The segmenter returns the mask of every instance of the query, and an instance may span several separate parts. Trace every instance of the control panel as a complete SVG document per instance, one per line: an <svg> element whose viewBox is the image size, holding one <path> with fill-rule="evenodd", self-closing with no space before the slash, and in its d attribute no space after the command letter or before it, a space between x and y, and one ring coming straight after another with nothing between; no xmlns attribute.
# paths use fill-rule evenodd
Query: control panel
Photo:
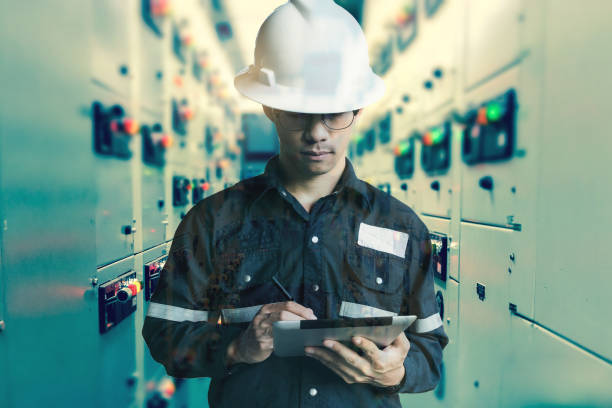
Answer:
<svg viewBox="0 0 612 408"><path fill-rule="evenodd" d="M378 125L379 139L382 144L386 144L390 142L392 137L391 132L391 126L392 116L390 111L379 121Z"/></svg>
<svg viewBox="0 0 612 408"><path fill-rule="evenodd" d="M423 169L428 175L432 175L445 173L449 169L450 165L451 127L450 121L447 121L441 125L432 128L422 136L422 144L421 161Z"/></svg>
<svg viewBox="0 0 612 408"><path fill-rule="evenodd" d="M364 138L364 146L366 150L370 151L374 151L374 150L376 146L376 127L373 127L366 131Z"/></svg>
<svg viewBox="0 0 612 408"><path fill-rule="evenodd" d="M436 293L436 302L438 306L439 313L442 320L444 319L444 297L442 291L438 290Z"/></svg>
<svg viewBox="0 0 612 408"><path fill-rule="evenodd" d="M397 32L397 47L400 51L404 51L413 41L416 37L417 33L417 1L415 0L404 1L404 6L400 9L395 17L394 25Z"/></svg>
<svg viewBox="0 0 612 408"><path fill-rule="evenodd" d="M159 36L163 36L162 29L162 25L165 18L170 15L172 9L171 4L171 0L142 0L142 14L144 22Z"/></svg>
<svg viewBox="0 0 612 408"><path fill-rule="evenodd" d="M365 137L363 136L356 140L355 145L355 153L357 157L362 157L365 152Z"/></svg>
<svg viewBox="0 0 612 408"><path fill-rule="evenodd" d="M432 261L434 268L434 276L442 281L447 281L448 253L448 242L449 240L446 234L430 232L430 238L432 246Z"/></svg>
<svg viewBox="0 0 612 408"><path fill-rule="evenodd" d="M167 259L167 255L156 260L151 262L144 265L144 280L145 300L148 301L150 300L157 286L159 280L160 274L164 266Z"/></svg>
<svg viewBox="0 0 612 408"><path fill-rule="evenodd" d="M187 131L186 125L193 117L194 112L189 105L187 99L184 99L180 102L173 98L172 103L172 125L175 132L180 135L186 135Z"/></svg>
<svg viewBox="0 0 612 408"><path fill-rule="evenodd" d="M131 157L130 142L132 138L139 130L138 122L134 119L127 116L122 106L117 104L106 108L102 103L95 101L92 106L92 114L94 145L94 149L98 154L127 159Z"/></svg>
<svg viewBox="0 0 612 408"><path fill-rule="evenodd" d="M425 10L427 17L433 17L436 13L443 0L425 0Z"/></svg>
<svg viewBox="0 0 612 408"><path fill-rule="evenodd" d="M515 93L512 89L499 96L482 104L479 108L471 111L467 114L466 125L463 135L462 152L463 160L469 165L510 159L514 153L515 137L516 97Z"/></svg>
<svg viewBox="0 0 612 408"><path fill-rule="evenodd" d="M378 188L388 194L391 195L391 184L387 182L388 183L382 183L378 184Z"/></svg>
<svg viewBox="0 0 612 408"><path fill-rule="evenodd" d="M410 138L410 139L401 142L394 148L395 162L395 171L400 179L404 179L411 178L414 172L414 163L415 159L414 146L414 139Z"/></svg>
<svg viewBox="0 0 612 408"><path fill-rule="evenodd" d="M192 200L192 204L194 205L201 201L204 197L205 192L209 190L210 184L203 179L193 179Z"/></svg>
<svg viewBox="0 0 612 408"><path fill-rule="evenodd" d="M190 180L185 177L181 176L173 176L173 206L183 206L188 205L189 193L192 188Z"/></svg>
<svg viewBox="0 0 612 408"><path fill-rule="evenodd" d="M99 317L99 329L101 334L106 333L136 310L137 304L137 300L136 295L140 292L142 287L141 282L136 279L136 273L132 270L114 279L101 284L98 289Z"/></svg>
<svg viewBox="0 0 612 408"><path fill-rule="evenodd" d="M208 56L205 52L201 51L193 51L192 58L192 69L193 77L199 82L203 82L205 72L210 69L210 64Z"/></svg>
<svg viewBox="0 0 612 408"><path fill-rule="evenodd" d="M174 54L179 61L184 64L186 61L186 55L187 49L193 45L193 38L188 28L186 20L183 20L179 23L173 24L173 42L172 40Z"/></svg>
<svg viewBox="0 0 612 408"><path fill-rule="evenodd" d="M165 158L165 151L172 145L173 139L169 134L164 132L161 124L156 122L153 126L143 125L141 129L143 154L143 161L148 164L160 167L164 166L166 161Z"/></svg>

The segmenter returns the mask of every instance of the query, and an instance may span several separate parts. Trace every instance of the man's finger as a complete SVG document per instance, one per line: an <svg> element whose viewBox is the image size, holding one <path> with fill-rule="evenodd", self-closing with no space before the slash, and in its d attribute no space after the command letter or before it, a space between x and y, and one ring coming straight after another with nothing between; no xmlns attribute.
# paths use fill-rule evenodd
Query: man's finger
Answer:
<svg viewBox="0 0 612 408"><path fill-rule="evenodd" d="M372 374L372 366L370 362L348 347L341 343L330 339L324 341L325 350L330 354L339 365L344 365L361 376L368 376Z"/></svg>
<svg viewBox="0 0 612 408"><path fill-rule="evenodd" d="M312 357L316 359L343 379L347 384L351 384L356 382L356 380L348 375L338 368L335 364L331 363L326 360L319 358L318 356L312 355Z"/></svg>
<svg viewBox="0 0 612 408"><path fill-rule="evenodd" d="M308 320L312 320L316 319L316 317L311 309L292 301L287 302L281 302L268 304L263 306L261 310L265 313L270 313L284 311L282 310L288 311L304 318Z"/></svg>
<svg viewBox="0 0 612 408"><path fill-rule="evenodd" d="M353 337L353 344L354 344L364 351L366 357L372 364L374 368L378 370L378 366L383 358L382 352L375 343L368 339L363 337Z"/></svg>
<svg viewBox="0 0 612 408"><path fill-rule="evenodd" d="M396 348L400 350L402 352L407 354L410 348L410 342L406 336L404 332L401 332L394 340L391 344L384 349L384 351L388 351L388 349Z"/></svg>
<svg viewBox="0 0 612 408"><path fill-rule="evenodd" d="M270 321L274 322L277 321L293 321L304 320L306 319L302 316L285 310L281 310L281 311L271 313L270 316Z"/></svg>
<svg viewBox="0 0 612 408"><path fill-rule="evenodd" d="M338 374L349 383L356 382L360 382L364 376L364 374L359 372L357 368L350 365L336 353L323 347L307 347L305 351L307 355L316 359Z"/></svg>

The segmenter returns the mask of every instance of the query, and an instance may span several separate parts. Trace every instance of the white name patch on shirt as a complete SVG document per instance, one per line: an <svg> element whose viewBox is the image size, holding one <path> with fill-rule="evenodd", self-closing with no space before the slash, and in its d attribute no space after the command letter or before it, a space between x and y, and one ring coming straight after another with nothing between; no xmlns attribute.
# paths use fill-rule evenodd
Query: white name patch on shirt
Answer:
<svg viewBox="0 0 612 408"><path fill-rule="evenodd" d="M404 259L409 236L407 233L361 223L360 225L358 237L358 245L380 251L395 255Z"/></svg>

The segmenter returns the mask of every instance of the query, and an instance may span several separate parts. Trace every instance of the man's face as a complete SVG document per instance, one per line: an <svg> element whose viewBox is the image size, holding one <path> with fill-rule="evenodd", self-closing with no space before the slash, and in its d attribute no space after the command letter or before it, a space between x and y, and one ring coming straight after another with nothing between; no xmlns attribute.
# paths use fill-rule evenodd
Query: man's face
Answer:
<svg viewBox="0 0 612 408"><path fill-rule="evenodd" d="M323 115L319 114L308 115L291 113L263 106L263 110L267 117L275 123L280 141L280 155L286 163L291 163L298 174L305 176L313 176L327 173L337 165L340 160L344 160L346 152L356 121L362 113L362 109L355 113L349 112L332 116L327 115L324 122ZM350 123L346 128L338 130L330 129L329 125L336 128L341 128Z"/></svg>

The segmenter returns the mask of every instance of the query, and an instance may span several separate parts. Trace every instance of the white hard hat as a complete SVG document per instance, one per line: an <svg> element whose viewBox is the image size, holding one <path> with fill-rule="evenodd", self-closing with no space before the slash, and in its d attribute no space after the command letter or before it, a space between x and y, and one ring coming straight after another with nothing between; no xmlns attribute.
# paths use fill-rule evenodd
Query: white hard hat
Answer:
<svg viewBox="0 0 612 408"><path fill-rule="evenodd" d="M239 92L248 98L264 105L281 110L306 113L335 113L358 109L374 102L384 95L385 89L384 81L373 72L370 66L366 40L359 24L347 11L330 0L291 0L275 10L264 22L258 32L255 49L255 63L239 72L233 81Z"/></svg>

